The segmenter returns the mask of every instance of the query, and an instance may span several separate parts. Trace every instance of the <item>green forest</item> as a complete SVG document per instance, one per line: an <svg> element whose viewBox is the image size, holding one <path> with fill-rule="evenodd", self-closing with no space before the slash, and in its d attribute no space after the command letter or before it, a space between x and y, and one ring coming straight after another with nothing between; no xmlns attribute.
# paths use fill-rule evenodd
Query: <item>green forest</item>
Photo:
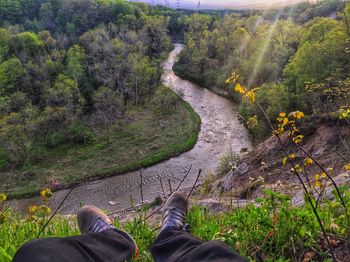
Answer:
<svg viewBox="0 0 350 262"><path fill-rule="evenodd" d="M186 193L190 204L186 227L192 235L203 241L220 240L249 261L309 262L314 261L350 261L350 2L338 0L304 1L277 9L255 10L190 10L149 4L138 1L114 0L0 0L0 261L9 262L24 243L42 237L63 237L80 235L75 211L92 199L103 206L115 226L128 232L137 242L140 254L131 261L154 261L150 249L161 227L161 210L170 194L179 189Z"/></svg>
<svg viewBox="0 0 350 262"><path fill-rule="evenodd" d="M59 188L88 178L121 173L157 162L190 148L194 145L199 122L198 118L192 110L174 94L161 86L162 62L173 46L169 33L169 22L174 15L174 11L153 8L144 4L130 4L120 0L100 1L68 1L63 0L45 1L22 1L0 1L0 150L1 190L13 195L20 195L36 193L46 185ZM57 169L65 168L65 174L57 175ZM106 155L116 160L112 165Z"/></svg>
<svg viewBox="0 0 350 262"><path fill-rule="evenodd" d="M258 102L265 108L270 120L274 121L279 112L289 112L300 110L310 115L320 115L338 111L341 106L348 106L350 99L350 69L350 33L349 29L350 5L342 10L343 3L339 1L322 1L318 7L312 7L307 3L303 3L285 10L263 12L246 16L235 13L218 18L203 14L196 14L185 18L184 23L186 28L184 37L185 47L175 68L176 72L183 77L191 80L205 87L217 87L227 90L226 80L234 72L240 75L240 80L242 84L251 88L259 88L256 94ZM257 108L243 101L240 107L241 115L246 119L255 114L262 116ZM265 132L261 128L254 133L259 137ZM338 19L331 18L332 14L336 14ZM266 127L266 123L262 121L261 125ZM238 97L233 97L238 101Z"/></svg>

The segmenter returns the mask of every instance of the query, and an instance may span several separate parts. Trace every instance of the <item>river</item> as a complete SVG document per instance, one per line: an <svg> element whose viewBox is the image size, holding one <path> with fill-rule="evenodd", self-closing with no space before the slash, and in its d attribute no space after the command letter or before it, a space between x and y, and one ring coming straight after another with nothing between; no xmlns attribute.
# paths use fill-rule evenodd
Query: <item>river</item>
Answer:
<svg viewBox="0 0 350 262"><path fill-rule="evenodd" d="M251 139L247 130L238 121L237 105L227 99L217 95L207 89L199 87L191 82L182 79L176 76L172 68L179 54L183 48L183 44L175 44L175 48L164 63L164 72L162 78L164 84L178 93L182 93L184 98L200 116L202 123L197 143L192 150L143 170L143 192L144 200L151 201L162 192L159 179L161 176L166 192L170 191L167 182L170 178L173 189L177 186L192 164L192 169L182 187L190 187L196 179L199 169L203 170L203 175L216 169L221 156L230 152L231 147L237 154L243 148L252 149ZM140 187L140 172L136 171L113 177L87 183L75 188L66 200L60 210L61 215L75 213L84 204L90 204L106 210L114 211L130 207L132 202L137 204L141 202ZM15 200L11 204L16 209L24 212L29 205L41 203L39 197ZM54 193L49 204L51 208L55 209L66 195L69 190L62 190Z"/></svg>

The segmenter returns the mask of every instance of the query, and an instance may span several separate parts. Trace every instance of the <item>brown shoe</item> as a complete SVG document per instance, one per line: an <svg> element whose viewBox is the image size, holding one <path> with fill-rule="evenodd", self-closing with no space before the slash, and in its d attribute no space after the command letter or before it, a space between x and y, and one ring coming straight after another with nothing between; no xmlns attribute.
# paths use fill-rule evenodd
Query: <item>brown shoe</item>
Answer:
<svg viewBox="0 0 350 262"><path fill-rule="evenodd" d="M178 192L174 192L168 199L165 204L164 208L163 219L161 230L162 231L165 229L176 229L180 230L184 229L185 222L188 209L188 204L187 197L182 193Z"/></svg>

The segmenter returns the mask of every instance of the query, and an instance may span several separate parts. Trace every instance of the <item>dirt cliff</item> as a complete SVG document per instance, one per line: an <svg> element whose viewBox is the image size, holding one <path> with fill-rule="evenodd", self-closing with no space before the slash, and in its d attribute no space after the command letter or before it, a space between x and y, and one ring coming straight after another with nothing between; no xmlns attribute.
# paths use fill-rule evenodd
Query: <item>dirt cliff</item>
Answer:
<svg viewBox="0 0 350 262"><path fill-rule="evenodd" d="M287 137L282 137L282 141L283 145L281 146L276 137L272 136L262 143L257 146L240 160L236 169L212 185L212 191L217 192L230 193L240 198L253 198L261 195L265 189L270 189L284 193L292 196L302 188L296 176L291 173L291 167L288 163L285 167L281 164L284 156L282 148L286 149L289 154L295 153L295 157L294 161L302 166L305 158L305 154L296 148ZM350 162L350 124L328 116L304 120L300 129L305 136L303 143L301 145L319 164L328 169L332 177L336 177L344 171L344 165ZM312 181L316 173L321 173L321 171L315 164L307 169L308 178ZM349 183L350 180L338 179L340 184Z"/></svg>

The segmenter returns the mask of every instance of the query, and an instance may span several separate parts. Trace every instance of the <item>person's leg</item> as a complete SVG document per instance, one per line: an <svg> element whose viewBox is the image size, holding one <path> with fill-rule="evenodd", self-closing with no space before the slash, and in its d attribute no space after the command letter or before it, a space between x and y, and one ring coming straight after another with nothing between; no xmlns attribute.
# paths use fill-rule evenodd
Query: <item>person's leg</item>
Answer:
<svg viewBox="0 0 350 262"><path fill-rule="evenodd" d="M236 262L247 261L222 242L216 241L203 242L195 238L189 233L183 230L184 226L188 207L188 203L186 198L182 193L175 192L167 201L164 207L163 223L160 233L151 249L152 254L156 262L176 262L191 262L198 261L203 262L207 261L214 262Z"/></svg>
<svg viewBox="0 0 350 262"><path fill-rule="evenodd" d="M69 262L73 261L78 262L119 262L130 261L135 249L134 242L122 233L112 229L110 229L105 231L86 235L62 238L47 238L37 239L30 242L21 247L17 252L12 262Z"/></svg>
<svg viewBox="0 0 350 262"><path fill-rule="evenodd" d="M78 223L82 236L69 237L63 238L46 238L34 240L26 244L19 249L13 259L14 262L53 262L57 261L64 262L68 261L85 262L109 262L119 262L130 261L133 254L137 254L137 245L131 236L125 232L114 227L107 215L95 207L91 206L84 206L78 213Z"/></svg>
<svg viewBox="0 0 350 262"><path fill-rule="evenodd" d="M230 249L227 245L220 241L212 241L204 242L195 238L189 233L183 230L171 229L169 230L164 230L160 233L151 249L154 258L156 262L166 261L169 262L192 262L197 261L203 262L207 261L214 262L240 262L247 261L238 255L234 250Z"/></svg>

